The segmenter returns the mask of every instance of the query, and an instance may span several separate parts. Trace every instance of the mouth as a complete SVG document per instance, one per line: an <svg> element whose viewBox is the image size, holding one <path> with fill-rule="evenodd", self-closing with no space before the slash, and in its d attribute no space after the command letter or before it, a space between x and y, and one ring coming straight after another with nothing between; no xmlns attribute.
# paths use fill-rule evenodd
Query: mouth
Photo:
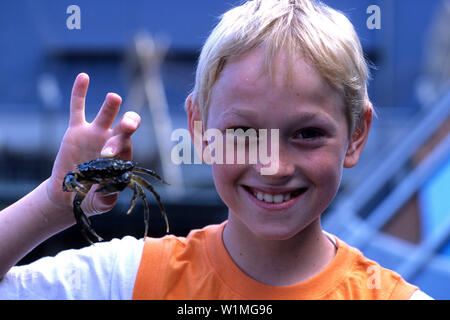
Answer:
<svg viewBox="0 0 450 320"><path fill-rule="evenodd" d="M247 186L242 186L252 198L256 201L262 205L266 206L270 206L274 208L274 209L278 207L283 208L287 205L293 204L302 194L306 192L307 187L290 190L282 191L274 191L264 190Z"/></svg>

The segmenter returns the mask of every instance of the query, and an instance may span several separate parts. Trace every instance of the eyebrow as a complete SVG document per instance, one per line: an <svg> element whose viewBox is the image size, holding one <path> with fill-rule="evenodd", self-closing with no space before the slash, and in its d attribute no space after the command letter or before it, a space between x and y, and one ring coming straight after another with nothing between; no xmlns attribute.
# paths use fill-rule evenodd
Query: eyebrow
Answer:
<svg viewBox="0 0 450 320"><path fill-rule="evenodd" d="M309 112L304 112L294 116L290 119L294 119L296 121L302 121L306 122L316 120L321 120L332 121L333 119L329 116L323 113Z"/></svg>
<svg viewBox="0 0 450 320"><path fill-rule="evenodd" d="M304 111L297 114L290 116L286 119L288 123L294 123L318 121L318 122L329 126L335 127L336 119L335 119L324 112L316 112ZM254 119L256 114L259 113L255 110L247 109L229 109L220 115L223 119L227 119L232 118L236 116L243 119Z"/></svg>
<svg viewBox="0 0 450 320"><path fill-rule="evenodd" d="M334 119L325 113L317 112L301 112L298 114L296 114L289 117L289 120L293 120L297 122L301 121L306 122L317 120L324 121L324 120L334 122ZM241 109L243 110L228 110L224 112L221 116L225 118L225 117L236 116L243 118L254 118L258 112L253 110Z"/></svg>
<svg viewBox="0 0 450 320"><path fill-rule="evenodd" d="M247 109L230 109L228 110L227 110L221 114L222 117L226 117L235 115L241 117L246 118L251 117L253 118L257 113L256 111Z"/></svg>

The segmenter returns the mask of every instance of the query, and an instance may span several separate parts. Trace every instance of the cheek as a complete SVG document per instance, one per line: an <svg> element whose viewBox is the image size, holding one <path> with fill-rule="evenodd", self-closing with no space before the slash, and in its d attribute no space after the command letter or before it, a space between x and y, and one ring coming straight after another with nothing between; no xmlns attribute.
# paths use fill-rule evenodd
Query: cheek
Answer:
<svg viewBox="0 0 450 320"><path fill-rule="evenodd" d="M326 202L332 200L336 194L339 187L342 175L343 161L344 157L335 153L321 153L313 156L305 163L305 167L309 179L316 188L319 189L321 194Z"/></svg>
<svg viewBox="0 0 450 320"><path fill-rule="evenodd" d="M212 164L212 172L216 189L223 202L229 206L235 201L238 182L240 178L246 169L245 165L218 164Z"/></svg>
<svg viewBox="0 0 450 320"><path fill-rule="evenodd" d="M229 170L228 166L213 164L212 167L212 172L214 181L218 190L229 183L230 175L226 173L233 170Z"/></svg>

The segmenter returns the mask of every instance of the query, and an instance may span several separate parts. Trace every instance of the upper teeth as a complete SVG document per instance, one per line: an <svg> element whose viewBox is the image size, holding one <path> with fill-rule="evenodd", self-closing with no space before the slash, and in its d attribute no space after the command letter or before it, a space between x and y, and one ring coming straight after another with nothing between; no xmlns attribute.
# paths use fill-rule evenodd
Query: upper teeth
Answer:
<svg viewBox="0 0 450 320"><path fill-rule="evenodd" d="M271 194L265 193L258 191L254 192L254 193L258 199L269 203L281 203L281 202L289 200L291 197L291 193L281 194Z"/></svg>

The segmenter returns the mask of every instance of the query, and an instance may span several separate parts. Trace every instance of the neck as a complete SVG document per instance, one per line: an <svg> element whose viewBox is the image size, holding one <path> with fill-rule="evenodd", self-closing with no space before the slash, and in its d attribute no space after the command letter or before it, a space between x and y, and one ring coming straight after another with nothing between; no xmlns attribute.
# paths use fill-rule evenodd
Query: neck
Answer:
<svg viewBox="0 0 450 320"><path fill-rule="evenodd" d="M290 285L302 282L312 277L326 267L335 255L336 248L329 238L323 233L319 219L313 222L296 235L286 240L268 240L259 238L248 229L240 220L229 214L229 220L224 230L223 237L224 244L233 261L239 266L241 270L254 279L265 284L281 286L284 285Z"/></svg>

